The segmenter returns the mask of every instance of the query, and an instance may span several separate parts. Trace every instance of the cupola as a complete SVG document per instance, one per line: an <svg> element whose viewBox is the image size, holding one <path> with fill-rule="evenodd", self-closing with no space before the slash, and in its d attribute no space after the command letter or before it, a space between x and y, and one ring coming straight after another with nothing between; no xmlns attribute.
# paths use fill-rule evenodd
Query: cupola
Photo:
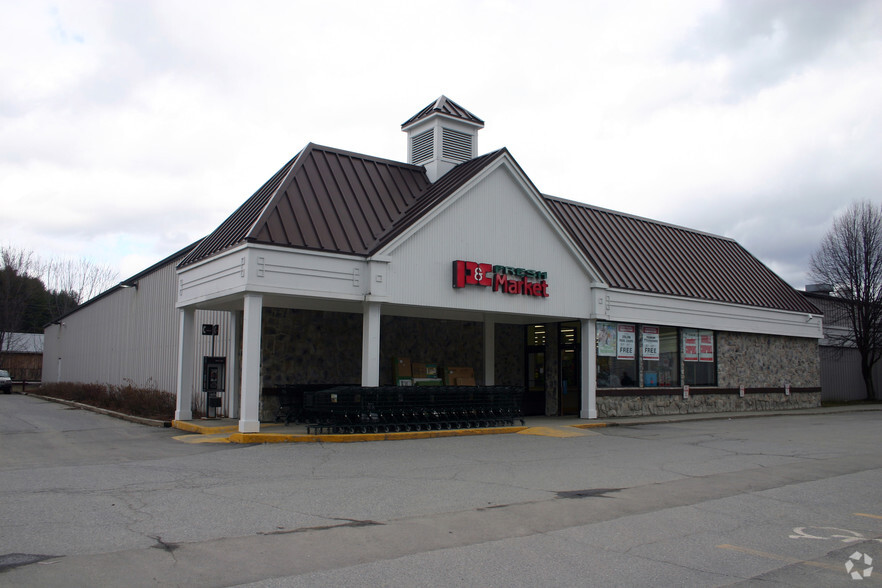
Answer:
<svg viewBox="0 0 882 588"><path fill-rule="evenodd" d="M408 146L407 159L408 163L425 166L429 181L434 182L454 167L477 156L477 133L484 125L483 121L445 96L442 95L400 126L407 135Z"/></svg>

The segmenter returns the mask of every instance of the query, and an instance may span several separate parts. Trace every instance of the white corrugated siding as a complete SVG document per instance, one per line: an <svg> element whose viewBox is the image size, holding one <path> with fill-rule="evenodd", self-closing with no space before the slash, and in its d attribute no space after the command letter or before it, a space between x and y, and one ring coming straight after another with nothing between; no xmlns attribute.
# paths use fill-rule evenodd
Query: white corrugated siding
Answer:
<svg viewBox="0 0 882 588"><path fill-rule="evenodd" d="M53 325L46 329L43 362L43 382L79 382L152 387L174 393L176 389L179 316L176 307L176 285L175 260L166 265L139 279L137 288L119 289L103 298L85 306L62 320L60 325ZM232 349L229 342L230 313L214 311L196 311L197 333L193 387L201 391L202 357L211 354L211 336L201 336L201 323L219 324L219 334L215 339L214 355L228 357ZM228 412L229 399L224 397L223 414ZM201 393L195 397L197 405L203 405L203 399ZM232 380L228 372L227 383Z"/></svg>
<svg viewBox="0 0 882 588"><path fill-rule="evenodd" d="M554 317L588 317L590 312L590 280L585 269L565 245L562 239L521 186L504 168L498 168L465 195L452 203L416 233L384 252L391 257L389 291L391 302L412 306L426 306ZM483 287L452 288L452 262L457 259L544 271L548 273L548 298L500 294Z"/></svg>

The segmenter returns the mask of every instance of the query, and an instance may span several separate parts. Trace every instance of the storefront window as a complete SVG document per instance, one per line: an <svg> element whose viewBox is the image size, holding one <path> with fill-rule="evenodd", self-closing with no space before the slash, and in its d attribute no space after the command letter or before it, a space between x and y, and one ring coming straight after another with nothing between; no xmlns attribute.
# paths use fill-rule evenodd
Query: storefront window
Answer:
<svg viewBox="0 0 882 588"><path fill-rule="evenodd" d="M560 323L559 334L559 342L561 346L570 346L580 344L580 324L577 322Z"/></svg>
<svg viewBox="0 0 882 588"><path fill-rule="evenodd" d="M529 325L527 329L527 346L540 346L544 347L546 340L546 326L541 324L539 325Z"/></svg>
<svg viewBox="0 0 882 588"><path fill-rule="evenodd" d="M716 374L715 335L713 331L689 329L683 329L681 333L684 368L684 384L692 386L716 386Z"/></svg>
<svg viewBox="0 0 882 588"><path fill-rule="evenodd" d="M709 330L687 329L647 325L637 325L597 321L596 326L597 339L596 354L598 388L657 387L677 387L681 385L681 369L683 384L694 386L717 386L715 333Z"/></svg>
<svg viewBox="0 0 882 588"><path fill-rule="evenodd" d="M643 387L664 387L679 386L679 379L678 329L673 327L642 326L641 331L641 354L643 381Z"/></svg>
<svg viewBox="0 0 882 588"><path fill-rule="evenodd" d="M634 387L639 385L637 377L637 362L636 358L637 348L636 326L629 324L597 322L597 387L602 388Z"/></svg>

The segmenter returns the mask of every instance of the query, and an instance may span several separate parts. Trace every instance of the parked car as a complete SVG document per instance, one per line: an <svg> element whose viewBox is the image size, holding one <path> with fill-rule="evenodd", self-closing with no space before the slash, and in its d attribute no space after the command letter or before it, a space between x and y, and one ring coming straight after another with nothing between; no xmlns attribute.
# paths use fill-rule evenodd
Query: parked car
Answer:
<svg viewBox="0 0 882 588"><path fill-rule="evenodd" d="M4 370L0 370L0 391L6 394L10 394L12 390L12 383L10 375L8 371Z"/></svg>

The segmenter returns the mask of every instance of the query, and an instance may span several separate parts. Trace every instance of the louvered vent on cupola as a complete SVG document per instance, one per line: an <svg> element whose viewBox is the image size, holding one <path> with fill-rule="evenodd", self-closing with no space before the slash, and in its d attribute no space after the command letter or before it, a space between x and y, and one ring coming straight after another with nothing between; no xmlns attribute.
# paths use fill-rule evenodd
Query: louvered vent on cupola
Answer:
<svg viewBox="0 0 882 588"><path fill-rule="evenodd" d="M448 158L462 162L467 161L473 157L472 152L472 135L447 128L442 128L442 156Z"/></svg>
<svg viewBox="0 0 882 588"><path fill-rule="evenodd" d="M408 163L425 166L428 180L433 182L457 165L477 156L477 133L483 126L483 121L443 95L403 124L401 129L408 134Z"/></svg>
<svg viewBox="0 0 882 588"><path fill-rule="evenodd" d="M432 159L434 148L434 129L430 129L413 137L411 141L412 161L410 163L419 164Z"/></svg>

